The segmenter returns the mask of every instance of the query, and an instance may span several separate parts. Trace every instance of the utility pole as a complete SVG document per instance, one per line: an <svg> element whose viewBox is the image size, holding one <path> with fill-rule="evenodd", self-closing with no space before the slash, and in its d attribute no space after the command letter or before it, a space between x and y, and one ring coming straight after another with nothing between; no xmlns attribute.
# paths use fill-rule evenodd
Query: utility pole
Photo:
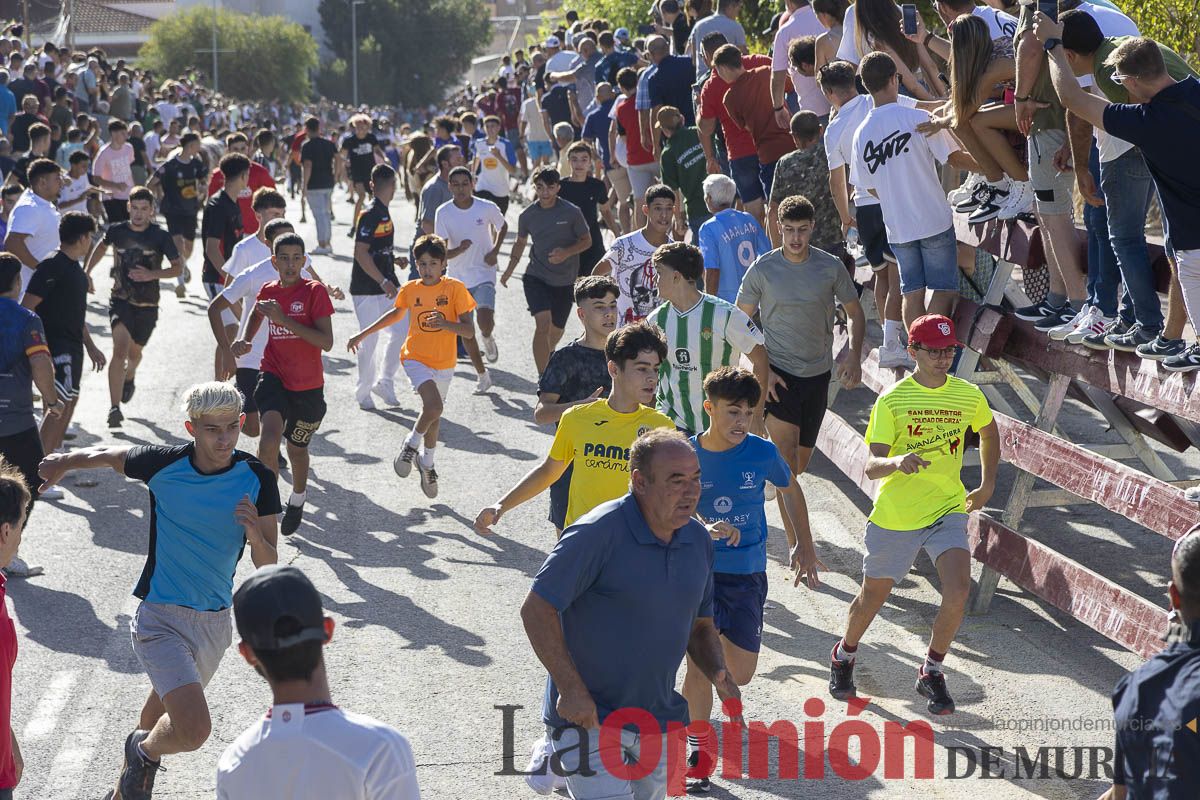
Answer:
<svg viewBox="0 0 1200 800"><path fill-rule="evenodd" d="M218 61L218 34L217 30L218 18L218 0L213 0L212 39L211 50L212 48L212 69L213 91L215 93L219 91Z"/></svg>
<svg viewBox="0 0 1200 800"><path fill-rule="evenodd" d="M29 0L22 0L23 28L23 32L25 41L26 49L31 49L31 30L29 12Z"/></svg>
<svg viewBox="0 0 1200 800"><path fill-rule="evenodd" d="M353 105L357 111L359 104L358 71L358 57L359 45L357 33L356 12L359 5L365 4L365 0L350 0L351 12L352 59L352 93Z"/></svg>

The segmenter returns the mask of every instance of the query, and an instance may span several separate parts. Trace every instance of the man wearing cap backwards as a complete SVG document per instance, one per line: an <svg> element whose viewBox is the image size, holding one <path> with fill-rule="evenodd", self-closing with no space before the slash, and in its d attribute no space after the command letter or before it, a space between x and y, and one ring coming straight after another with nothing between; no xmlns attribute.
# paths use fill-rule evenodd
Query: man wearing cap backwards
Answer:
<svg viewBox="0 0 1200 800"><path fill-rule="evenodd" d="M234 593L234 616L241 641L237 647L243 658L269 682L274 705L225 750L217 765L217 799L272 798L279 800L416 800L420 797L415 771L415 761L408 740L393 728L367 716L341 710L333 704L322 650L332 637L335 621L324 615L320 595L305 574L296 567L268 565L253 573Z"/></svg>
<svg viewBox="0 0 1200 800"><path fill-rule="evenodd" d="M154 687L142 709L138 726L125 740L123 770L116 788L107 795L108 800L149 800L162 755L198 750L210 735L211 721L204 690L232 639L230 608L235 568L248 543L255 567L276 563L277 515L281 511L275 475L250 454L235 449L244 419L241 393L230 383L211 382L194 385L185 392L182 409L189 415L183 426L195 441L181 446L96 446L45 457L39 467L43 492L73 470L105 467L145 483L152 494L148 559L133 593L142 600L129 625L134 652Z"/></svg>
<svg viewBox="0 0 1200 800"><path fill-rule="evenodd" d="M978 387L948 373L959 346L951 320L942 315L925 315L915 319L909 329L909 351L916 363L916 371L880 394L872 410L866 434L870 455L865 469L867 477L880 483L866 530L863 584L850 606L845 633L831 653L830 693L839 701L855 695L853 672L859 641L896 584L906 576L919 550L924 548L937 569L943 598L933 625L929 649L917 676L916 691L927 699L931 714L951 714L956 707L946 687L942 664L961 622L970 586L970 555L967 542L967 513L983 508L993 494L999 457L997 428L987 401ZM980 436L981 485L968 495L960 476L968 427Z"/></svg>

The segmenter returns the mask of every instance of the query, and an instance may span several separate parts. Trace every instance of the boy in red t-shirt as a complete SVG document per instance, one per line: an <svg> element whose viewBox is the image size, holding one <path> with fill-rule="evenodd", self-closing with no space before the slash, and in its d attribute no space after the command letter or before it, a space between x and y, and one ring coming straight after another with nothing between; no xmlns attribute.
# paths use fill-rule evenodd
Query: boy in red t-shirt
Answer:
<svg viewBox="0 0 1200 800"><path fill-rule="evenodd" d="M5 594L5 576L0 572L0 796L12 797L12 789L18 785L23 771L23 762L17 739L11 725L12 674L17 652L18 641L13 621L9 616ZM7 566L13 559L19 547L22 531L31 502L31 491L20 471L0 457L0 566Z"/></svg>
<svg viewBox="0 0 1200 800"><path fill-rule="evenodd" d="M262 420L258 456L260 460L278 474L279 444L285 436L292 475L292 491L279 528L284 535L292 535L301 524L309 467L308 444L326 414L322 353L331 349L333 343L332 322L333 308L328 292L321 283L300 277L306 258L304 240L296 233L286 233L274 239L272 261L281 279L265 284L259 292L253 313L231 350L236 357L251 351L251 342L265 318L268 322L268 342L262 359L259 379L253 395Z"/></svg>
<svg viewBox="0 0 1200 800"><path fill-rule="evenodd" d="M399 477L408 477L416 460L423 492L431 499L437 496L437 474L434 468L434 455L443 407L456 362L456 337L471 339L475 334L473 315L476 304L465 284L445 275L447 263L447 242L438 236L426 235L417 239L413 247L419 279L405 283L396 296L393 308L348 341L347 350L355 352L363 340L380 330L402 320L407 313L413 315L401 353L401 364L422 401L422 411L393 465Z"/></svg>

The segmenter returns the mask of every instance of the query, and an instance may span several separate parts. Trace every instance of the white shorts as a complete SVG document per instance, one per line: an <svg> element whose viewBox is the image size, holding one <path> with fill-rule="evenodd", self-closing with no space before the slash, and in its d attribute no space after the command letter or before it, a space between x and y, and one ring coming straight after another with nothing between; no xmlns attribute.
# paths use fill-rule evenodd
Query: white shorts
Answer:
<svg viewBox="0 0 1200 800"><path fill-rule="evenodd" d="M448 391L454 372L453 368L441 369L434 369L416 360L402 360L402 365L415 391L426 381L434 381L443 400L447 397Z"/></svg>

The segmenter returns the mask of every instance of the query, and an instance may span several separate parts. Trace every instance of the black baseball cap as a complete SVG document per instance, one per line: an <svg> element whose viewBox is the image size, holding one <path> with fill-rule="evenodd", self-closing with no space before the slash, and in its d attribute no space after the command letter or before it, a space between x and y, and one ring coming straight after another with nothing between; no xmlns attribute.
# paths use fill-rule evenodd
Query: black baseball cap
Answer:
<svg viewBox="0 0 1200 800"><path fill-rule="evenodd" d="M233 605L236 626L241 639L257 651L282 650L307 641L324 641L326 637L321 597L308 577L298 567L282 565L269 565L259 569L240 586L234 594ZM280 635L280 627L288 633Z"/></svg>
<svg viewBox="0 0 1200 800"><path fill-rule="evenodd" d="M777 12L772 18L767 29L762 31L761 35L766 36L772 36L778 31L783 13L784 12Z"/></svg>

